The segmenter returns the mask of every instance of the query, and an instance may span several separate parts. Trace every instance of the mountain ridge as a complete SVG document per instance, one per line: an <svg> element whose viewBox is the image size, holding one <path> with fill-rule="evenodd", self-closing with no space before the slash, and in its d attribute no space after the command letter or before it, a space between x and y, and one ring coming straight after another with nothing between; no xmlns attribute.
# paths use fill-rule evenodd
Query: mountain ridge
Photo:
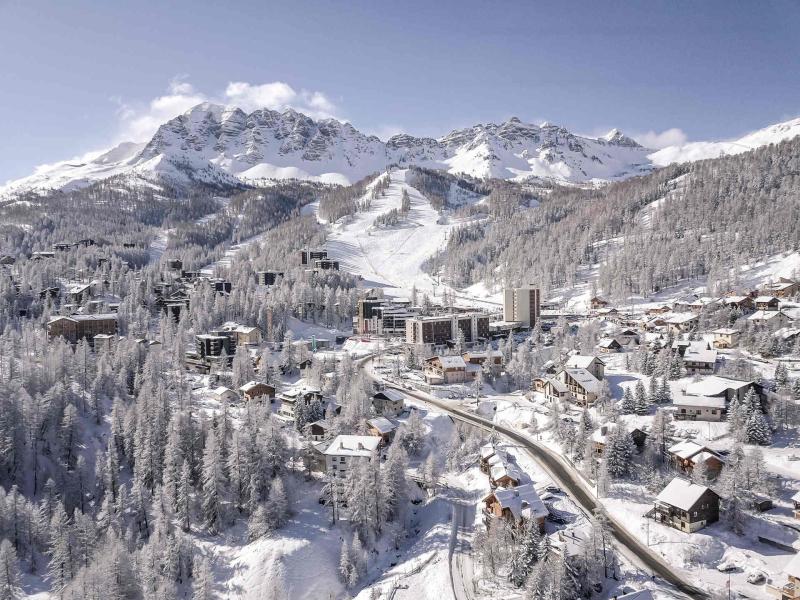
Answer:
<svg viewBox="0 0 800 600"><path fill-rule="evenodd" d="M649 150L615 128L600 137L581 136L550 122L537 125L512 117L502 123L479 124L455 130L440 138L418 137L403 132L385 140L361 132L350 123L328 118L315 120L291 108L280 112L263 108L248 113L237 107L202 102L162 124L148 142L125 142L80 161L65 161L38 168L33 175L0 186L0 197L29 191L72 190L121 174L148 183L168 182L175 186L193 182L229 187L266 180L293 178L340 184L351 183L392 164L427 167L480 178L546 181L570 185L594 185L641 175L668 164L737 153L800 134L800 119L773 125L731 142L693 142L656 151Z"/></svg>

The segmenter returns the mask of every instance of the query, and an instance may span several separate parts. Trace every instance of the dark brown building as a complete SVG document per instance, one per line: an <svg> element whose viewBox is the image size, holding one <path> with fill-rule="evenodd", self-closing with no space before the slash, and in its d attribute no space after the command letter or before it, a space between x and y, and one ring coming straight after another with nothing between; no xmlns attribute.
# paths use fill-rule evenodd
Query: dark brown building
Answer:
<svg viewBox="0 0 800 600"><path fill-rule="evenodd" d="M100 334L117 334L117 314L105 313L103 314L60 316L52 318L47 324L48 337L62 337L73 343L86 338L91 344L95 335Z"/></svg>
<svg viewBox="0 0 800 600"><path fill-rule="evenodd" d="M489 339L489 316L481 313L455 313L438 316L417 317L406 320L406 342L410 344L421 344L439 346L443 346L455 340L459 330L463 332L464 340L467 344L475 343L481 339Z"/></svg>
<svg viewBox="0 0 800 600"><path fill-rule="evenodd" d="M718 494L708 487L693 483L686 479L675 477L662 491L655 500L653 515L656 521L688 533L693 532L719 520L719 506L720 498Z"/></svg>

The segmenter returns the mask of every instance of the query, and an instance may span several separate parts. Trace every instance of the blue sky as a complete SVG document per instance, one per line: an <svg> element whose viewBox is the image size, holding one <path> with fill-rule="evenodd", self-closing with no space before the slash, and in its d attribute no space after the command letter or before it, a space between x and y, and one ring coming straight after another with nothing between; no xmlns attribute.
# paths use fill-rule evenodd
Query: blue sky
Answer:
<svg viewBox="0 0 800 600"><path fill-rule="evenodd" d="M595 134L616 127L656 144L671 141L729 138L800 114L800 2L693 2L678 0L663 2L491 2L481 1L329 2L297 0L281 3L241 0L235 3L168 2L48 2L0 0L0 182L29 174L37 164L70 158L130 137L145 137L159 121L178 113L194 101L205 99L238 103L249 109L261 103L276 108L292 106L316 116L332 115L352 122L357 128L384 137L399 130L434 136L479 122L500 121L514 115L528 121L550 120L579 133Z"/></svg>

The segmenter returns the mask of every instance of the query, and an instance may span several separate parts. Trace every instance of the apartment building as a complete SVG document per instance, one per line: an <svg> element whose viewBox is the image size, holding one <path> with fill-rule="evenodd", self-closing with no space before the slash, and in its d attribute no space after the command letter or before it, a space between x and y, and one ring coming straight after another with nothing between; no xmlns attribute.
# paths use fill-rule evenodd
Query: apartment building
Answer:
<svg viewBox="0 0 800 600"><path fill-rule="evenodd" d="M406 342L410 344L437 346L444 346L456 339L459 330L463 332L464 340L467 344L474 343L481 339L487 339L489 335L489 316L482 313L474 312L470 313L456 313L434 316L417 316L406 321Z"/></svg>
<svg viewBox="0 0 800 600"><path fill-rule="evenodd" d="M505 322L517 322L528 327L533 327L540 318L540 290L531 286L525 286L527 287L504 289L503 318Z"/></svg>

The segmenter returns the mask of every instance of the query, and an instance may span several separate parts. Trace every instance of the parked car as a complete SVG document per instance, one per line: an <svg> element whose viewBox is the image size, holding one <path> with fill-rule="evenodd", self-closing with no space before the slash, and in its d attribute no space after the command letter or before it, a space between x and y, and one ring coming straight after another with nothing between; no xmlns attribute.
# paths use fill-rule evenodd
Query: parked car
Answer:
<svg viewBox="0 0 800 600"><path fill-rule="evenodd" d="M753 570L748 573L747 578L747 582L751 584L758 585L765 583L766 579L766 574L761 571Z"/></svg>

